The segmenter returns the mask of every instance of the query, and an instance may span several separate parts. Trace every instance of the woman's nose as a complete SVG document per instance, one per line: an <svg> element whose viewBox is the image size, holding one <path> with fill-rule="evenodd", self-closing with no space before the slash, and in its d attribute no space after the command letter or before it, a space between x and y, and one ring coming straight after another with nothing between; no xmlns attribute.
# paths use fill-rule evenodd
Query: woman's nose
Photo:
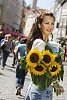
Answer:
<svg viewBox="0 0 67 100"><path fill-rule="evenodd" d="M49 29L52 29L53 27L53 25L51 24L49 24Z"/></svg>

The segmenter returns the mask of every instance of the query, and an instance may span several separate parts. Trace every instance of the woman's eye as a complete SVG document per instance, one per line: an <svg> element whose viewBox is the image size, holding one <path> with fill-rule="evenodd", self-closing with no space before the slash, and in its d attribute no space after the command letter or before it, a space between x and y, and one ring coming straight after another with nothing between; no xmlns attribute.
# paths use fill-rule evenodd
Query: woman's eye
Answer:
<svg viewBox="0 0 67 100"><path fill-rule="evenodd" d="M49 24L49 22L44 22L45 24Z"/></svg>
<svg viewBox="0 0 67 100"><path fill-rule="evenodd" d="M46 22L45 24L50 24Z"/></svg>
<svg viewBox="0 0 67 100"><path fill-rule="evenodd" d="M51 24L54 25L54 23Z"/></svg>

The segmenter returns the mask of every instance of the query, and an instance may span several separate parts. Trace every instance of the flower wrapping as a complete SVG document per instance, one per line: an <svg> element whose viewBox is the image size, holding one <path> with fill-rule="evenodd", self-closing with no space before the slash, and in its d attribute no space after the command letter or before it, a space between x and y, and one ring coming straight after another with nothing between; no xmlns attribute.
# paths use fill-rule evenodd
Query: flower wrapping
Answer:
<svg viewBox="0 0 67 100"><path fill-rule="evenodd" d="M38 86L41 90L44 90L51 85L52 85L54 89L54 93L55 92L57 96L61 94L63 92L61 87L59 83L60 80L64 81L63 80L64 69L62 63L62 57L63 51L60 47L59 50L59 52L55 53L57 52L53 52L49 45L46 44L45 46L45 50L42 51L42 52L37 49L30 50L28 54L26 56L22 57L21 58L19 63L20 63L22 67L21 68L26 70L27 71L31 73L32 80L34 84Z"/></svg>

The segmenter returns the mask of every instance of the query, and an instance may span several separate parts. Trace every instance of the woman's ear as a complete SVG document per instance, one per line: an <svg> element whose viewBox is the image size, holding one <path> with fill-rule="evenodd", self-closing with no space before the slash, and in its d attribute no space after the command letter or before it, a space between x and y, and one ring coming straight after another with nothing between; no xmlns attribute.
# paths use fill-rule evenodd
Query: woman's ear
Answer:
<svg viewBox="0 0 67 100"><path fill-rule="evenodd" d="M40 24L38 24L38 27L41 28Z"/></svg>

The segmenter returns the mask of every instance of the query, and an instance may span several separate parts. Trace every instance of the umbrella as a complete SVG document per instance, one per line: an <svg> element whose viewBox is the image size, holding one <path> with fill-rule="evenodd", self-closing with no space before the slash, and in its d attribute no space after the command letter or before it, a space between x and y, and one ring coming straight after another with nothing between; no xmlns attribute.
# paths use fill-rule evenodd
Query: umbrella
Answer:
<svg viewBox="0 0 67 100"><path fill-rule="evenodd" d="M10 34L16 37L25 38L26 38L28 37L23 34L19 32L15 32L10 30L2 30L3 34Z"/></svg>

